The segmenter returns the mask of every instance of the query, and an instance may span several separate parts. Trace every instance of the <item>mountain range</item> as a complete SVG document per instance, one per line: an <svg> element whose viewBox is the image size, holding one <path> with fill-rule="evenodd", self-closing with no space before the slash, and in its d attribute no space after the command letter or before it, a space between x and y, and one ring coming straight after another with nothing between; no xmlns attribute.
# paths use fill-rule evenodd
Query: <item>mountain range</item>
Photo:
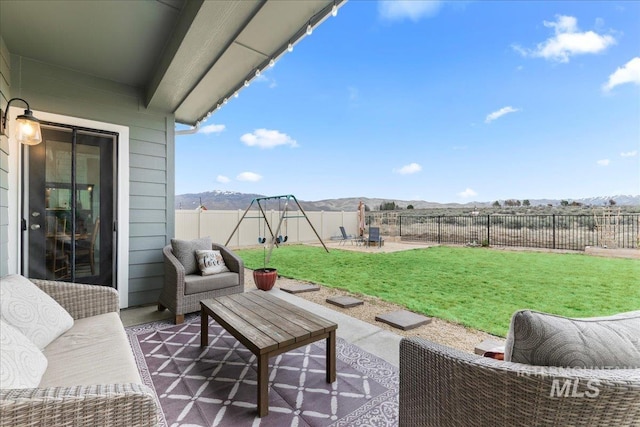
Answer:
<svg viewBox="0 0 640 427"><path fill-rule="evenodd" d="M415 209L446 208L460 208L489 207L496 201L482 202L476 201L462 204L458 203L439 203L420 200L405 200L359 197L351 197L313 201L297 200L305 211L350 211L356 209L361 199L367 207L376 211L381 204L394 202L399 208L406 209L410 204ZM196 209L201 205L210 210L231 210L246 209L254 198L264 197L264 195L215 190L207 192L176 195L175 200L175 208L189 210ZM604 196L576 199L563 199L570 203L574 202L587 206L608 206L611 200L615 201L615 206L640 206L640 195L616 195L614 196ZM560 206L562 201L558 199L529 199L530 206ZM279 210L276 199L267 202L266 208ZM498 200L502 206L506 200Z"/></svg>

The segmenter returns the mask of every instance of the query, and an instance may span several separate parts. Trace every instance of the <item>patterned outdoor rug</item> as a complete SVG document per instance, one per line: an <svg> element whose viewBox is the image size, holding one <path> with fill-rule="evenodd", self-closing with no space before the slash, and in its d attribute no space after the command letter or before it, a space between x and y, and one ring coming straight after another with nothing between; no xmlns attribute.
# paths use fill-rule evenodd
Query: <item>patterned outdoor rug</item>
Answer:
<svg viewBox="0 0 640 427"><path fill-rule="evenodd" d="M183 325L174 325L167 321L126 328L143 382L155 389L164 414L163 426L172 426L396 426L398 415L398 369L386 362L341 339L337 338L337 380L332 384L326 384L325 339L269 359L269 416L257 418L257 362L254 355L212 319L209 325L209 348L200 349L200 315L190 315Z"/></svg>

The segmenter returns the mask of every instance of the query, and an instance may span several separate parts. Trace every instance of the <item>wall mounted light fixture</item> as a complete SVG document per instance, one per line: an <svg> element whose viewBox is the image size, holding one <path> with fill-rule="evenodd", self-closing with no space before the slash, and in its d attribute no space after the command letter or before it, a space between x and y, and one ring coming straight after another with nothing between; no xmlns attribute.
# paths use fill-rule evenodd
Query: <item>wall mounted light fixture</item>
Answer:
<svg viewBox="0 0 640 427"><path fill-rule="evenodd" d="M28 103L24 99L18 98L13 98L8 101L4 115L0 109L0 134L8 135L7 117L10 104L14 101L21 101L25 103L27 107L23 114L18 116L16 119L16 125L15 136L18 142L27 145L37 145L42 141L42 137L39 120L33 116Z"/></svg>

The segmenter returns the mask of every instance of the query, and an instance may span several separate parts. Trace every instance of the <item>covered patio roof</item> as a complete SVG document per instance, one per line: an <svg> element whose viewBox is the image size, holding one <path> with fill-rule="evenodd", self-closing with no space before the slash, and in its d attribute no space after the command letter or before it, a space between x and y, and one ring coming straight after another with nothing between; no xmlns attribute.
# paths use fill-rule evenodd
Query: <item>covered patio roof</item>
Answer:
<svg viewBox="0 0 640 427"><path fill-rule="evenodd" d="M197 0L89 1L61 0L0 1L0 26L5 44L11 53L138 88L143 95L144 107L174 114L177 122L194 126L220 107L260 71L276 60L306 35L307 28L317 26L346 0L314 0L296 1L274 0L212 1Z"/></svg>

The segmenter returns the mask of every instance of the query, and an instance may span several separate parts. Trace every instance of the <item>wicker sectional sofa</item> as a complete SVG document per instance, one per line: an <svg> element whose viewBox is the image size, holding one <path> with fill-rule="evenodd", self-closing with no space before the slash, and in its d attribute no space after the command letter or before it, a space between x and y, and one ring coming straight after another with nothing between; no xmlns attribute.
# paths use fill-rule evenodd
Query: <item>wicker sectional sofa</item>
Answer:
<svg viewBox="0 0 640 427"><path fill-rule="evenodd" d="M461 427L486 426L498 427L507 426L581 426L585 427L606 426L640 426L640 369L601 370L542 367L501 361L464 352L417 338L405 339L400 343L400 368L399 417L399 426ZM550 397L555 386L556 396Z"/></svg>
<svg viewBox="0 0 640 427"><path fill-rule="evenodd" d="M468 353L419 338L402 338L400 345L399 421L401 426L463 427L484 426L498 427L503 426L640 426L640 311L624 313L606 318L571 319L522 309L514 314L509 332L503 361Z"/></svg>
<svg viewBox="0 0 640 427"><path fill-rule="evenodd" d="M159 409L154 391L142 383L124 328L119 316L119 303L117 290L107 287L31 279L35 284L65 309L73 319L73 326L41 350L49 363L37 388L0 388L0 426L155 426L158 422Z"/></svg>

